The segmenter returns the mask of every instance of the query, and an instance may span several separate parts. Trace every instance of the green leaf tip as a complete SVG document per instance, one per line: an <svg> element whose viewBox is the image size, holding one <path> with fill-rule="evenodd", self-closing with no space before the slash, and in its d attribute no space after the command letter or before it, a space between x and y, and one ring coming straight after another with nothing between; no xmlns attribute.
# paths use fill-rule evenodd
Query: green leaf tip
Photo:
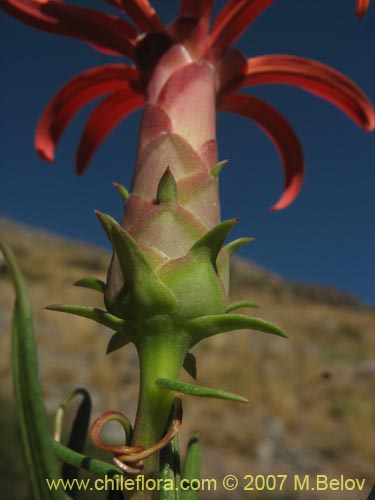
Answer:
<svg viewBox="0 0 375 500"><path fill-rule="evenodd" d="M189 253L194 256L208 255L213 265L216 265L216 259L221 249L228 234L234 225L238 222L239 218L234 218L223 222L213 228L209 231L192 246Z"/></svg>
<svg viewBox="0 0 375 500"><path fill-rule="evenodd" d="M83 306L67 304L56 304L54 305L49 305L44 309L60 312L62 312L86 318L92 320L105 326L113 330L117 331L122 329L126 326L128 322L113 315L107 312L97 308L89 306Z"/></svg>
<svg viewBox="0 0 375 500"><path fill-rule="evenodd" d="M115 182L113 182L113 185L118 192L120 196L124 203L126 202L129 197L129 193L125 186L122 185L122 184Z"/></svg>
<svg viewBox="0 0 375 500"><path fill-rule="evenodd" d="M225 160L218 162L213 168L211 171L211 176L214 177L218 177L221 172L221 171L223 168L228 162L228 160Z"/></svg>
<svg viewBox="0 0 375 500"><path fill-rule="evenodd" d="M255 238L251 237L244 237L235 240L231 242L224 246L224 248L230 258L237 250L238 250L243 246L255 240Z"/></svg>
<svg viewBox="0 0 375 500"><path fill-rule="evenodd" d="M280 328L272 323L262 320L262 319L239 314L225 314L221 315L210 315L197 318L188 321L185 326L195 338L192 346L200 340L217 334L235 330L246 329L259 331L272 334L283 337L287 337L284 331Z"/></svg>
<svg viewBox="0 0 375 500"><path fill-rule="evenodd" d="M97 210L93 211L98 218L105 232L110 243L112 243L112 228L115 226L119 226L119 225L116 220L107 214L101 212Z"/></svg>
<svg viewBox="0 0 375 500"><path fill-rule="evenodd" d="M85 288L104 293L106 286L106 284L102 281L98 279L91 277L87 277L79 280L74 283L74 286Z"/></svg>
<svg viewBox="0 0 375 500"><path fill-rule="evenodd" d="M241 396L225 391L204 387L202 386L185 383L178 380L161 378L156 380L156 384L166 389L188 395L191 395L199 397L203 397L228 400L241 403L248 403L247 399Z"/></svg>
<svg viewBox="0 0 375 500"><path fill-rule="evenodd" d="M235 310L242 308L248 308L246 307L255 308L259 308L259 305L251 301L244 300L240 300L232 303L227 306L225 312L228 313Z"/></svg>
<svg viewBox="0 0 375 500"><path fill-rule="evenodd" d="M177 185L174 177L169 167L167 167L159 182L157 190L157 203L161 204L162 203L177 203Z"/></svg>
<svg viewBox="0 0 375 500"><path fill-rule="evenodd" d="M55 417L55 440L60 442L62 430L65 409L76 396L83 396L78 407L71 427L69 439L67 444L68 448L79 453L83 452L86 442L90 421L92 403L88 391L82 388L77 388L69 393L60 404ZM80 472L79 468L63 462L62 469L62 479L70 482L71 486L68 491L72 498L76 498L78 493L78 487L74 480L79 478Z"/></svg>

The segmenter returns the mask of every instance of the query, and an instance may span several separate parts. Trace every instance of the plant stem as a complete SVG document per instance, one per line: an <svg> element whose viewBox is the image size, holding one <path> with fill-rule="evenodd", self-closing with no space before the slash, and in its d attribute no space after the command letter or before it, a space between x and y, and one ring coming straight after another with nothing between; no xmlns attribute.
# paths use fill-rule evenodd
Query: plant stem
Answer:
<svg viewBox="0 0 375 500"><path fill-rule="evenodd" d="M160 387L155 382L158 378L178 379L181 368L189 345L188 339L182 331L181 334L169 332L164 335L153 334L144 335L137 347L140 363L140 385L138 407L132 441L132 445L143 445L146 449L158 442L165 433L169 415L173 404L174 392ZM158 457L156 453L144 461L144 468L142 472L146 480L155 476L158 464ZM129 498L136 499L146 499L151 497L151 491L133 491Z"/></svg>

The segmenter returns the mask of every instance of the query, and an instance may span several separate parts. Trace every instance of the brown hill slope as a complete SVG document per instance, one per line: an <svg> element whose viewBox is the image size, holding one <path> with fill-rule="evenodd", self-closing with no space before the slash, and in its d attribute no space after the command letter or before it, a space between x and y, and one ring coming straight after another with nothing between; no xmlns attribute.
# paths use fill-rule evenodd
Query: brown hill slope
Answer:
<svg viewBox="0 0 375 500"><path fill-rule="evenodd" d="M253 332L239 332L217 336L202 343L195 350L198 362L198 383L243 394L250 399L250 404L244 406L226 402L186 398L182 443L193 432L200 431L203 448L203 477L218 479L217 491L203 494L202 498L304 499L365 499L373 479L374 412L371 400L375 383L375 348L373 312L348 295L323 287L292 284L242 259L233 263L231 293L233 299L247 298L261 304L260 316L281 325L290 334L287 340ZM138 368L134 349L127 348L108 356L104 354L110 334L106 329L86 320L41 309L47 304L63 302L103 306L96 293L71 286L73 282L84 276L104 277L110 255L105 251L0 219L0 235L13 247L26 280L34 308L43 388L48 411L52 414L66 393L76 386L86 387L93 396L94 418L107 409L121 410L133 419L136 405ZM12 394L9 356L10 350L9 333L13 294L8 273L0 261L0 324L1 346L0 354L1 398L8 404ZM24 481L14 472L14 479L20 487L16 494L12 493L4 476L9 476L9 461L20 462L13 445L8 447L13 431L4 431L12 419L12 412L7 408L1 412L0 461L0 487L7 500L22 498ZM293 491L293 477L299 476L325 474L332 478L340 477L366 479L364 491ZM289 474L282 492L242 491L249 480L243 479L246 474ZM229 495L220 485L220 479L227 474L237 474L241 487Z"/></svg>

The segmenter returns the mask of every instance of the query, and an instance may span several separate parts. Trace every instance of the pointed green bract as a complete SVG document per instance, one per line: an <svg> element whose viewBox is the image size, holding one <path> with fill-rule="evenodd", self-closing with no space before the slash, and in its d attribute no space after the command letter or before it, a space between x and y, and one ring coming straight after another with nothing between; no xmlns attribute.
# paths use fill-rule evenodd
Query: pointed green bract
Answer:
<svg viewBox="0 0 375 500"><path fill-rule="evenodd" d="M95 211L95 213L99 220L105 232L110 243L112 243L112 229L114 226L118 226L118 225L117 221L110 216L101 212L97 211Z"/></svg>
<svg viewBox="0 0 375 500"><path fill-rule="evenodd" d="M186 323L186 327L193 337L194 341L193 345L202 339L221 333L227 332L232 330L249 329L277 335L283 337L287 337L284 331L272 323L265 321L261 319L239 314L222 314L224 315L210 316L205 316L193 319Z"/></svg>
<svg viewBox="0 0 375 500"><path fill-rule="evenodd" d="M221 172L222 168L228 163L228 160L224 160L222 161L217 163L211 171L211 176L214 177L218 177Z"/></svg>
<svg viewBox="0 0 375 500"><path fill-rule="evenodd" d="M16 295L16 299L13 316L12 337L13 382L15 391L18 417L22 442L30 484L31 494L34 500L69 500L68 496L62 491L52 491L47 488L46 480L58 479L59 475L57 462L53 450L53 440L50 434L48 420L42 397L41 387L39 381L37 356L34 335L31 306L22 277L16 263L12 252L8 246L0 242L0 249L9 267Z"/></svg>
<svg viewBox="0 0 375 500"><path fill-rule="evenodd" d="M241 300L232 303L227 306L225 312L228 313L235 310L242 308L248 308L246 307L255 308L259 308L259 305L253 302L245 300Z"/></svg>
<svg viewBox="0 0 375 500"><path fill-rule="evenodd" d="M49 310L67 313L78 316L82 317L87 318L103 325L111 329L116 331L124 329L128 326L133 327L134 325L127 321L119 318L107 312L97 308L89 306L84 306L65 304L48 305L45 309Z"/></svg>
<svg viewBox="0 0 375 500"><path fill-rule="evenodd" d="M205 255L209 256L212 264L216 267L216 260L219 253L228 234L232 228L238 221L238 219L230 219L216 226L208 232L192 246L189 253L193 256L200 256Z"/></svg>
<svg viewBox="0 0 375 500"><path fill-rule="evenodd" d="M255 238L248 237L244 237L233 241L224 246L224 250L226 251L229 256L231 256L238 250L243 246L253 241L254 241Z"/></svg>
<svg viewBox="0 0 375 500"><path fill-rule="evenodd" d="M115 182L113 184L116 189L120 195L120 196L124 203L126 202L129 196L129 193L125 186L122 185L122 184Z"/></svg>
<svg viewBox="0 0 375 500"><path fill-rule="evenodd" d="M112 227L112 237L114 248L119 260L125 283L131 293L130 299L135 313L145 316L149 316L155 314L160 314L175 309L176 303L173 294L155 274L142 251L132 237L124 230L120 226Z"/></svg>
<svg viewBox="0 0 375 500"><path fill-rule="evenodd" d="M87 277L81 279L74 283L74 286L82 287L104 293L105 289L106 286L104 282L98 279L91 277Z"/></svg>
<svg viewBox="0 0 375 500"><path fill-rule="evenodd" d="M163 175L160 180L157 190L157 201L159 204L164 203L177 203L177 185L174 177L171 171L168 167Z"/></svg>
<svg viewBox="0 0 375 500"><path fill-rule="evenodd" d="M228 400L241 403L246 403L249 401L243 397L229 392L205 387L186 383L176 380L160 378L161 379L156 380L156 384L164 388L172 391L194 396Z"/></svg>

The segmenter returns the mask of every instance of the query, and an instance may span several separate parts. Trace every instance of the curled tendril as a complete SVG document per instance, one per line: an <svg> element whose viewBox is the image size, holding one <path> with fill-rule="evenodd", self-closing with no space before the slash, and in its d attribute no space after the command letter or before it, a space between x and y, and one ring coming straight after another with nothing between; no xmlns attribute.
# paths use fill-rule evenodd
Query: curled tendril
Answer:
<svg viewBox="0 0 375 500"><path fill-rule="evenodd" d="M173 419L169 429L162 439L152 446L145 449L143 445L133 446L128 445L131 439L132 427L127 417L121 413L113 411L109 411L100 416L93 424L91 430L91 436L92 440L96 446L114 455L113 461L120 469L129 474L138 474L143 469L143 460L156 453L166 446L176 435L180 429L182 421L182 406L180 397L175 397L174 402L174 410ZM125 432L125 445L111 445L103 441L100 435L103 428L109 421L116 421L121 424Z"/></svg>

